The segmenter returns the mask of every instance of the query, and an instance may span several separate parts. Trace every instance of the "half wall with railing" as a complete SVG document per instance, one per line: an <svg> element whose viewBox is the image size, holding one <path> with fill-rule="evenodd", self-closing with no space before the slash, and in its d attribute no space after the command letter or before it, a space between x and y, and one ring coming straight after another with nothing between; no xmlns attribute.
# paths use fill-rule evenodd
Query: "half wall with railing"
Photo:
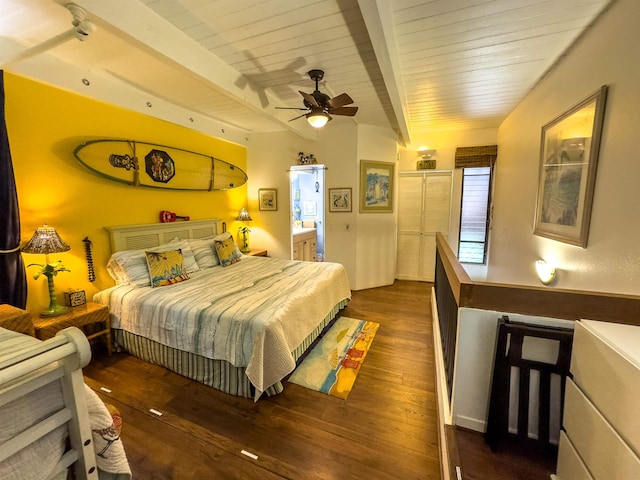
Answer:
<svg viewBox="0 0 640 480"><path fill-rule="evenodd" d="M515 320L540 325L571 327L574 321L585 318L602 321L640 325L640 297L605 293L473 281L459 262L443 235L436 234L436 268L432 300L438 393L438 410L442 451L443 479L458 479L459 460L450 454L458 452L455 443L455 427L460 426L481 432L485 431L498 319L505 315Z"/></svg>

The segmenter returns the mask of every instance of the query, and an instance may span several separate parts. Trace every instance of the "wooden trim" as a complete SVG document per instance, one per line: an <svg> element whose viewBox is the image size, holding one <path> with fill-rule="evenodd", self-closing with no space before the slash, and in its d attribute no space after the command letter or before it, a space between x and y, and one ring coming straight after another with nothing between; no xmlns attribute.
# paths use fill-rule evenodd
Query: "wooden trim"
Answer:
<svg viewBox="0 0 640 480"><path fill-rule="evenodd" d="M456 301L459 307L463 306L462 303L466 303L473 282L458 260L444 236L441 232L436 232L436 241L437 249L440 253L442 263L444 268Z"/></svg>
<svg viewBox="0 0 640 480"><path fill-rule="evenodd" d="M628 295L602 293L577 290L553 289L542 287L485 283L475 283L467 302L464 306L475 308L492 310L573 320L588 319L636 325L640 325L640 297Z"/></svg>
<svg viewBox="0 0 640 480"><path fill-rule="evenodd" d="M447 424L445 426L445 441L447 445L449 469L449 480L458 480L463 477L457 475L457 466L462 473L462 463L456 435L456 426Z"/></svg>
<svg viewBox="0 0 640 480"><path fill-rule="evenodd" d="M441 232L436 234L436 245L459 308L464 307L491 310L507 313L514 313L572 320L587 319L636 325L640 325L640 296L576 290L482 282L473 282L458 260Z"/></svg>

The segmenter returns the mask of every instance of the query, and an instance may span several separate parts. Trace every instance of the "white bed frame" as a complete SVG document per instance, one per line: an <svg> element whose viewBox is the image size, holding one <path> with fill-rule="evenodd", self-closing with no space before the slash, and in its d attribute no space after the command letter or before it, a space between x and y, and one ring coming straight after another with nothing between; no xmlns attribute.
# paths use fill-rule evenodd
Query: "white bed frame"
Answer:
<svg viewBox="0 0 640 480"><path fill-rule="evenodd" d="M61 331L55 337L26 348L10 355L0 355L0 408L47 384L57 381L61 382L65 407L11 439L0 445L0 463L14 454L65 423L68 423L71 449L65 453L53 472L52 477L62 472L72 465L75 471L75 478L97 480L98 473L84 388L82 368L89 363L91 356L90 344L84 334L78 328L72 327ZM51 364L54 368L42 369Z"/></svg>
<svg viewBox="0 0 640 480"><path fill-rule="evenodd" d="M111 247L112 253L124 250L135 250L155 247L169 242L177 237L182 240L204 238L216 235L221 232L220 227L221 219L207 219L203 220L179 221L167 223L115 226L104 227L110 234Z"/></svg>

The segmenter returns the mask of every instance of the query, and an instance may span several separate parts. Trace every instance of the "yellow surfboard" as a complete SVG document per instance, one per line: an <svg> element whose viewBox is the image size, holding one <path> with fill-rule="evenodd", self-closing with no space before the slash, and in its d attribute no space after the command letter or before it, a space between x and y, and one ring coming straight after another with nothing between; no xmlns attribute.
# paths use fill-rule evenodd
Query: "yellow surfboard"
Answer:
<svg viewBox="0 0 640 480"><path fill-rule="evenodd" d="M224 161L208 155L168 146L130 140L114 139L96 139L80 144L74 151L74 156L88 169L104 177L129 185L178 190L197 190L206 191L230 189L243 185L247 180L247 174L240 168Z"/></svg>

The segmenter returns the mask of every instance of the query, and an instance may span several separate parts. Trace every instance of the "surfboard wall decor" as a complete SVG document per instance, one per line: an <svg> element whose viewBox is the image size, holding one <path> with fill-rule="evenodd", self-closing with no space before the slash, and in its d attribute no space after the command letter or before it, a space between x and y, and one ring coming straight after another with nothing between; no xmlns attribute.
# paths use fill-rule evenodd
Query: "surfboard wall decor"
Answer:
<svg viewBox="0 0 640 480"><path fill-rule="evenodd" d="M222 190L239 187L247 182L247 175L242 169L229 163L211 156L182 149L132 140L110 139L98 139L85 142L77 147L73 152L77 160L91 171L109 179L135 186L180 190L196 190L203 191Z"/></svg>

